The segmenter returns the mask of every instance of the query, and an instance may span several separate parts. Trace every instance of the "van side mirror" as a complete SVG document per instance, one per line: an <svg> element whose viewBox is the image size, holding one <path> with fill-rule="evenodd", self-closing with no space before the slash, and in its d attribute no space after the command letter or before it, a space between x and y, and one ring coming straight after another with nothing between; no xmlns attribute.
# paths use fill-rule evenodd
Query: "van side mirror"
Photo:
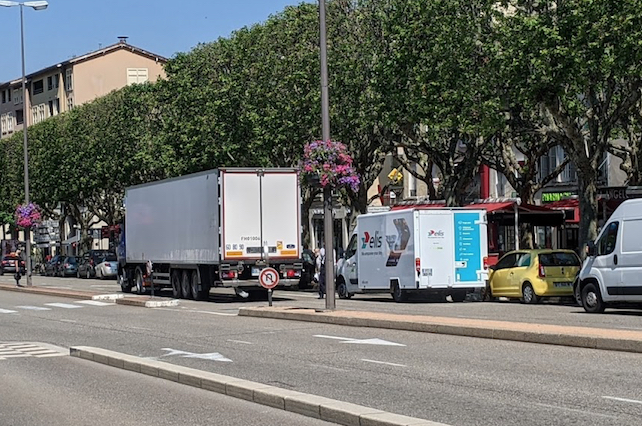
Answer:
<svg viewBox="0 0 642 426"><path fill-rule="evenodd" d="M589 241L587 244L587 255L590 256L596 256L597 252L597 248L594 242L595 241Z"/></svg>

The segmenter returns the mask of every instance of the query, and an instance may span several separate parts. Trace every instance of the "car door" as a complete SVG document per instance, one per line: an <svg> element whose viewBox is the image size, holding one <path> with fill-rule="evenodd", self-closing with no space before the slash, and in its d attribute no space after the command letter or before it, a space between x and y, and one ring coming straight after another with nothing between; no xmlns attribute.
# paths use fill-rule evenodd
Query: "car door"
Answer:
<svg viewBox="0 0 642 426"><path fill-rule="evenodd" d="M516 264L510 271L509 276L509 285L506 294L514 297L522 297L522 284L526 278L531 264L531 253L525 252L517 253Z"/></svg>
<svg viewBox="0 0 642 426"><path fill-rule="evenodd" d="M500 296L509 291L510 283L510 276L512 269L516 264L517 257L517 253L508 253L497 262L490 277L491 292L495 296Z"/></svg>

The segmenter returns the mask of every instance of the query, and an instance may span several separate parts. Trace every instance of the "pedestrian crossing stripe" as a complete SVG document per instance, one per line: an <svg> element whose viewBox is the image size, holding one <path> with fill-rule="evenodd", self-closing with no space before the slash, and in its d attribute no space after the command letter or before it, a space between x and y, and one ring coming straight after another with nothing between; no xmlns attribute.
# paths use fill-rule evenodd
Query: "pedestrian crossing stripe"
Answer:
<svg viewBox="0 0 642 426"><path fill-rule="evenodd" d="M77 303L85 304L95 306L106 306L115 305L115 303L104 302L100 301L92 300L85 300L81 301L74 302Z"/></svg>
<svg viewBox="0 0 642 426"><path fill-rule="evenodd" d="M43 343L39 344L35 343L0 343L0 360L4 360L12 358L16 358L31 357L40 358L69 355L64 348L57 347Z"/></svg>
<svg viewBox="0 0 642 426"><path fill-rule="evenodd" d="M47 303L44 305L49 306L57 307L61 308L70 309L82 308L82 306L75 305L71 304L61 303Z"/></svg>
<svg viewBox="0 0 642 426"><path fill-rule="evenodd" d="M52 309L38 306L31 306L25 305L27 306L16 306L17 309L29 310L40 311L47 311Z"/></svg>
<svg viewBox="0 0 642 426"><path fill-rule="evenodd" d="M0 309L0 313L17 313L17 311L5 309Z"/></svg>

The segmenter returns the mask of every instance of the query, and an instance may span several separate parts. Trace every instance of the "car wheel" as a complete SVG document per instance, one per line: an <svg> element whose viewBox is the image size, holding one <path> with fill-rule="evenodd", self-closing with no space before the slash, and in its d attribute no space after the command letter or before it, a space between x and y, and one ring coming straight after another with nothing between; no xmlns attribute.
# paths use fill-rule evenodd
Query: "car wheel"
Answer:
<svg viewBox="0 0 642 426"><path fill-rule="evenodd" d="M135 287L136 285L137 294L141 295L145 294L145 289L144 284L143 273L140 267L137 267L135 271Z"/></svg>
<svg viewBox="0 0 642 426"><path fill-rule="evenodd" d="M395 302L403 302L407 300L407 293L406 291L401 289L398 282L396 282L393 286L392 292L392 296Z"/></svg>
<svg viewBox="0 0 642 426"><path fill-rule="evenodd" d="M529 283L525 283L522 288L522 297L523 303L530 304L535 304L539 302L539 298L534 291L533 286Z"/></svg>
<svg viewBox="0 0 642 426"><path fill-rule="evenodd" d="M604 312L606 306L602 299L601 294L597 285L593 283L588 283L581 291L581 297L582 305L585 311L589 313L600 313Z"/></svg>
<svg viewBox="0 0 642 426"><path fill-rule="evenodd" d="M339 298L344 299L348 299L352 296L348 293L346 283L342 280L337 283L337 292L339 296Z"/></svg>
<svg viewBox="0 0 642 426"><path fill-rule="evenodd" d="M481 290L481 300L484 301L493 301L494 299L493 295L492 294L492 288L490 284L490 282L487 282L485 287Z"/></svg>
<svg viewBox="0 0 642 426"><path fill-rule="evenodd" d="M181 292L184 298L187 299L191 298L191 284L190 275L188 271L184 270L181 275Z"/></svg>
<svg viewBox="0 0 642 426"><path fill-rule="evenodd" d="M179 299L182 297L181 286L179 271L174 270L171 275L172 295L175 298Z"/></svg>

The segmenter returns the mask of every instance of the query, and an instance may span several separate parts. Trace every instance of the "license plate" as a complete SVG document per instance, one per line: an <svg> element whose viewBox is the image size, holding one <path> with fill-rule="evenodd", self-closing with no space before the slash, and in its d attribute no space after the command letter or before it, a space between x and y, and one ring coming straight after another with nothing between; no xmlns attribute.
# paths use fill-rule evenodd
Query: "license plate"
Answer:
<svg viewBox="0 0 642 426"><path fill-rule="evenodd" d="M555 282L554 285L554 287L570 287L572 283L568 282Z"/></svg>
<svg viewBox="0 0 642 426"><path fill-rule="evenodd" d="M258 277L261 269L258 267L252 267L251 272L252 276L254 277Z"/></svg>

